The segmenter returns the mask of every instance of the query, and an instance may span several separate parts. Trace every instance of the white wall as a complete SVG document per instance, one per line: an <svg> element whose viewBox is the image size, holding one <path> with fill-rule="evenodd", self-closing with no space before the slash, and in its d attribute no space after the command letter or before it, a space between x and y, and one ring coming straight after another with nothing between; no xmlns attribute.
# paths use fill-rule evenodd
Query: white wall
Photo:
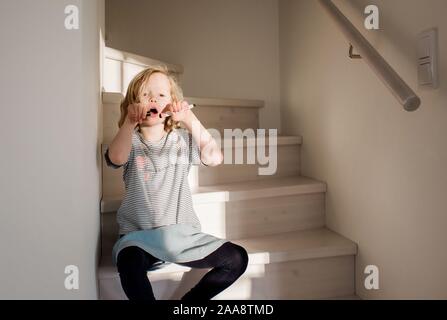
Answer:
<svg viewBox="0 0 447 320"><path fill-rule="evenodd" d="M284 133L303 135L302 174L326 181L328 185L326 208L328 226L358 243L359 253L356 263L356 285L358 295L363 298L447 298L447 269L446 230L447 151L445 139L447 135L447 53L447 22L445 15L447 4L446 0L361 0L335 1L341 10L349 17L385 58L422 98L420 110L406 113L363 60L347 59L348 43L316 1L304 0L279 0L282 118ZM440 85L439 90L420 90L417 85L416 60L416 40L419 32L434 26L439 27ZM378 4L380 11L381 31L366 31L363 27L363 10L367 4ZM380 272L380 289L369 291L363 287L365 265L378 265Z"/></svg>
<svg viewBox="0 0 447 320"><path fill-rule="evenodd" d="M107 46L171 63L181 64L185 68L182 83L185 96L260 99L266 102L265 108L261 111L260 118L261 128L280 128L279 103L278 13L277 0L197 0L193 1L173 0L106 0Z"/></svg>
<svg viewBox="0 0 447 320"><path fill-rule="evenodd" d="M63 1L45 0L10 0L0 2L0 42L2 48L0 82L2 105L0 111L1 168L0 191L1 196L0 235L0 299L95 299L97 295L96 260L98 255L100 183L99 133L100 97L100 71L99 28L104 29L104 1L78 0ZM80 7L81 29L68 32L64 27L64 9L69 3ZM67 291L64 286L64 266L73 264L79 267L80 274L79 290Z"/></svg>

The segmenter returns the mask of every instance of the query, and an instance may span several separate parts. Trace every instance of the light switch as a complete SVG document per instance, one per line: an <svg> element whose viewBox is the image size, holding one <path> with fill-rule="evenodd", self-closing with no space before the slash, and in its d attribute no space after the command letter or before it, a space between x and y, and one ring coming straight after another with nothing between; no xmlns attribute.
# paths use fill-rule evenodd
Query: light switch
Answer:
<svg viewBox="0 0 447 320"><path fill-rule="evenodd" d="M437 41L437 31L436 27L431 29L423 32L419 35L418 42L417 50L418 78L418 82L420 86L435 88L438 86L438 82Z"/></svg>
<svg viewBox="0 0 447 320"><path fill-rule="evenodd" d="M424 36L420 38L418 44L418 58L420 59L425 58L430 56L430 37Z"/></svg>
<svg viewBox="0 0 447 320"><path fill-rule="evenodd" d="M419 84L422 85L430 85L432 82L432 76L431 69L429 64L423 64L418 67L418 72Z"/></svg>

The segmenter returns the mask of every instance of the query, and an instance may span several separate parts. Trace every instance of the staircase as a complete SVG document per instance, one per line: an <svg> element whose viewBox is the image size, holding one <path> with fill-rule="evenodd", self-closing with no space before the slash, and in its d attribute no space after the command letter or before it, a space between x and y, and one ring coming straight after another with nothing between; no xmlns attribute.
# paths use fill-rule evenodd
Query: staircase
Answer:
<svg viewBox="0 0 447 320"><path fill-rule="evenodd" d="M303 138L297 136L277 136L277 169L275 175L257 175L259 164L224 164L216 167L192 166L189 179L193 194L194 208L202 224L202 231L231 241L244 247L249 255L249 264L245 273L233 284L214 298L215 300L226 299L326 299L352 297L355 293L355 256L357 252L356 244L325 227L325 182L302 176L300 170L300 150ZM124 191L121 168L117 170L107 167L103 158L103 198L101 204L101 244L102 256L98 272L101 299L126 299L116 269L112 264L111 253L118 231L116 216ZM185 97L187 101L199 105L193 111L205 126L223 132L223 128L259 129L258 113L264 102L255 100L220 99ZM157 299L178 299L199 281L209 269L193 269L170 263L167 267L147 272ZM126 83L114 84L104 89L119 91L103 93L104 118L103 153L118 130L119 105ZM130 74L152 63L150 59L109 49L114 55L106 55L105 70L106 79L121 79L132 76L116 75L117 70L124 71L129 63ZM233 142L232 149L243 148L244 159L252 146L244 140L239 145ZM179 66L172 67L181 74L183 69ZM222 149L225 154L225 144L221 141ZM267 138L265 150L269 150Z"/></svg>

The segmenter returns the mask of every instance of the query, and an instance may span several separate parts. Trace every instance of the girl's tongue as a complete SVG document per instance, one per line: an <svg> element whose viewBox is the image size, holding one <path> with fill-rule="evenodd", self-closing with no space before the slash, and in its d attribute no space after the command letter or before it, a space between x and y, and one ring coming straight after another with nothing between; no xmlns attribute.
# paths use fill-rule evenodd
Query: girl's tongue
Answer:
<svg viewBox="0 0 447 320"><path fill-rule="evenodd" d="M151 104L150 106L149 104L149 110L147 114L147 116L151 117L152 118L158 117L159 115L159 113L156 105L155 104Z"/></svg>
<svg viewBox="0 0 447 320"><path fill-rule="evenodd" d="M158 117L158 112L156 108L151 108L149 111L150 114L148 115L151 117Z"/></svg>

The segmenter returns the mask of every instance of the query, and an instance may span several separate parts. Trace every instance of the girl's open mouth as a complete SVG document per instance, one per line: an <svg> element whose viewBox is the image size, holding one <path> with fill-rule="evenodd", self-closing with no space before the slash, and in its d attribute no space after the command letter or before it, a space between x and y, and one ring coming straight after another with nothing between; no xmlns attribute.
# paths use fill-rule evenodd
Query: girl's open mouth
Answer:
<svg viewBox="0 0 447 320"><path fill-rule="evenodd" d="M148 111L147 116L150 117L158 117L158 110L156 108L152 108Z"/></svg>

